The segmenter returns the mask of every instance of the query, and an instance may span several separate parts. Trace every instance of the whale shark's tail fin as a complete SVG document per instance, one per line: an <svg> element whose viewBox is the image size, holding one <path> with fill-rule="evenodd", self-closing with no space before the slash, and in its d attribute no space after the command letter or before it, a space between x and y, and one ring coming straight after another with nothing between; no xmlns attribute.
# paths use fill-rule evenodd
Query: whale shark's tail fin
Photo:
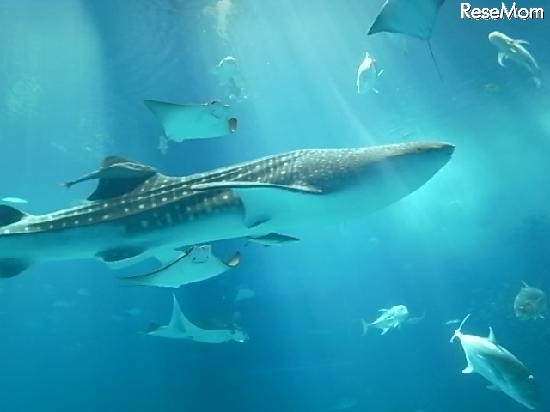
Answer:
<svg viewBox="0 0 550 412"><path fill-rule="evenodd" d="M451 343L455 341L456 338L460 338L460 337L462 333L462 328L465 323L469 318L471 314L468 314L461 322L458 328L454 331L453 335L450 340Z"/></svg>

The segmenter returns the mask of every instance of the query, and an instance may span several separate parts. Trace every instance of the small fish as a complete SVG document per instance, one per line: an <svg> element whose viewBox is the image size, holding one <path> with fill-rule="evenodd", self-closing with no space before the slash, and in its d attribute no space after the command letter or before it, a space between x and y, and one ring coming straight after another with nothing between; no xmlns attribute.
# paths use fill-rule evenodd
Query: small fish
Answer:
<svg viewBox="0 0 550 412"><path fill-rule="evenodd" d="M506 67L505 61L510 60L527 69L531 73L533 82L537 88L540 88L542 84L542 72L535 59L525 47L525 46L530 44L526 40L513 39L501 32L493 31L487 36L490 42L498 48L498 64L503 67Z"/></svg>
<svg viewBox="0 0 550 412"><path fill-rule="evenodd" d="M240 287L237 291L234 301L237 302L250 299L254 297L256 294L254 290L244 287Z"/></svg>
<svg viewBox="0 0 550 412"><path fill-rule="evenodd" d="M516 317L521 320L532 320L544 318L544 315L547 310L547 297L544 291L540 289L532 287L523 282L524 286L520 290L516 296L514 302L514 310Z"/></svg>
<svg viewBox="0 0 550 412"><path fill-rule="evenodd" d="M381 315L375 320L371 323L367 323L364 319L361 319L363 330L363 336L367 334L368 329L373 328L377 328L381 330L381 335L386 334L390 329L399 327L406 322L409 317L409 313L407 307L404 305L397 305L387 309L380 309Z"/></svg>
<svg viewBox="0 0 550 412"><path fill-rule="evenodd" d="M378 78L383 72L383 70L378 71L376 67L376 60L370 57L370 54L367 52L364 59L360 65L357 71L357 78L356 82L357 90L358 94L365 94L371 91L377 94L380 92L376 88L376 83Z"/></svg>
<svg viewBox="0 0 550 412"><path fill-rule="evenodd" d="M226 56L218 64L214 72L218 79L219 84L225 91L227 98L233 101L239 102L248 98L244 85L244 81L239 68L237 59L231 56Z"/></svg>
<svg viewBox="0 0 550 412"><path fill-rule="evenodd" d="M448 325L449 326L458 324L462 321L459 319L451 319L453 320L449 320L445 322L444 321L444 325Z"/></svg>
<svg viewBox="0 0 550 412"><path fill-rule="evenodd" d="M19 204L28 204L28 201L22 198L16 197L5 197L1 199L0 200L1 201L6 203Z"/></svg>

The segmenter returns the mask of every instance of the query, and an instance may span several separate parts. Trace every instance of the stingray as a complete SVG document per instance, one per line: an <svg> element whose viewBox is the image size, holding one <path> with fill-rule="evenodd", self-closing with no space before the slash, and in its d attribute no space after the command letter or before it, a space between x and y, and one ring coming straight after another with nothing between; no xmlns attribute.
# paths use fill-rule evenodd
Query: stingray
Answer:
<svg viewBox="0 0 550 412"><path fill-rule="evenodd" d="M136 285L172 288L178 288L183 285L203 281L207 279L221 275L230 269L237 266L240 262L240 254L237 253L225 263L212 253L210 244L191 247L180 254L177 258L160 268L142 275L119 278L125 282Z"/></svg>
<svg viewBox="0 0 550 412"><path fill-rule="evenodd" d="M383 6L375 21L368 32L369 35L383 32L403 34L423 40L427 41L429 50L435 66L438 73L441 79L441 73L434 56L430 41L438 13L445 0L387 0Z"/></svg>
<svg viewBox="0 0 550 412"><path fill-rule="evenodd" d="M158 119L163 129L165 136L174 141L181 142L185 140L221 137L235 132L237 127L237 119L231 116L229 110L229 106L225 105L219 101L212 101L208 103L198 104L186 104L182 105L152 100L145 100L145 104Z"/></svg>

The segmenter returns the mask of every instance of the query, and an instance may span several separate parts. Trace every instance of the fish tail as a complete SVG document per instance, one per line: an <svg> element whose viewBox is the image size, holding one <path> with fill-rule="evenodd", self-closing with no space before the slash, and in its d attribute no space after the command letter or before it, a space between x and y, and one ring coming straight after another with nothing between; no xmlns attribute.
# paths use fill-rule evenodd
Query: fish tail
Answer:
<svg viewBox="0 0 550 412"><path fill-rule="evenodd" d="M362 336L365 336L367 333L370 326L371 325L364 320L366 319L361 318L362 330Z"/></svg>

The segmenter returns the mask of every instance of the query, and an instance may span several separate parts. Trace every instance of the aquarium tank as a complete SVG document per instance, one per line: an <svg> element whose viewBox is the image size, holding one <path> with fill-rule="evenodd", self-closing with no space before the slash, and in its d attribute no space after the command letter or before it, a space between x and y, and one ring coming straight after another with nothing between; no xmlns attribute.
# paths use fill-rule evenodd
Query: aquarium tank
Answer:
<svg viewBox="0 0 550 412"><path fill-rule="evenodd" d="M545 0L459 2L440 0L8 0L0 1L0 257L0 412L91 412L222 412L437 412L550 410L550 328L547 299L550 283L550 33Z"/></svg>

